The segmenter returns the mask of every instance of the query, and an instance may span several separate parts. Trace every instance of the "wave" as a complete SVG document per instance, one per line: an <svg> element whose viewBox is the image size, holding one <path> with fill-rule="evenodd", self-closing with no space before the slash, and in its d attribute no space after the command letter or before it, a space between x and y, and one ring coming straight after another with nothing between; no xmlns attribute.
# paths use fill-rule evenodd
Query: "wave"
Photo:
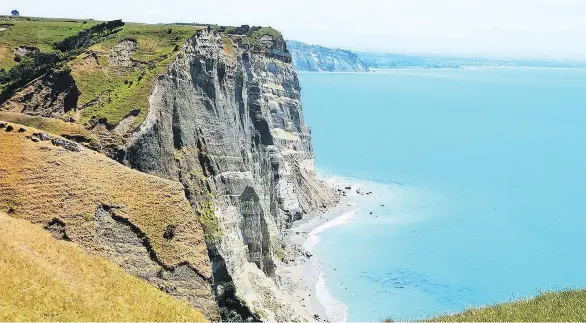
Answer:
<svg viewBox="0 0 586 323"><path fill-rule="evenodd" d="M396 183L390 184L390 183L350 177L345 177L321 173L320 177L333 187L344 189L347 195L345 202L329 212L321 223L315 223L315 227L309 231L303 243L303 248L308 251L315 254L315 249L322 239L320 236L323 232L332 228L350 224L358 219L359 215L362 217L360 211L364 209L375 209L379 208L382 201L387 202L397 197L396 187L401 185ZM330 322L346 322L348 319L348 306L344 303L334 297L328 288L326 282L326 278L322 269L322 260L318 255L311 260L311 270L316 273L317 279L314 278L315 286L315 295L317 300L325 311L324 312Z"/></svg>
<svg viewBox="0 0 586 323"><path fill-rule="evenodd" d="M348 318L348 306L345 304L339 301L331 295L325 283L323 276L323 272L320 270L319 277L315 287L316 289L316 296L317 298L325 309L327 315L330 322L347 322Z"/></svg>
<svg viewBox="0 0 586 323"><path fill-rule="evenodd" d="M356 215L358 210L362 209L363 207L350 211L345 213L337 217L330 221L328 221L319 226L310 232L309 235L315 235L320 233L330 228L342 225L344 225L351 221Z"/></svg>

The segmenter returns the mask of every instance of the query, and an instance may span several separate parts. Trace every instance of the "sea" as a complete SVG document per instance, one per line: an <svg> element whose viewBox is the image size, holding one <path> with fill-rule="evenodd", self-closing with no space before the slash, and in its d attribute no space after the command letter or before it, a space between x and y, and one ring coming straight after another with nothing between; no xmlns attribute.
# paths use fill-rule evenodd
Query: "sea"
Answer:
<svg viewBox="0 0 586 323"><path fill-rule="evenodd" d="M370 202L359 207L352 218L318 230L319 241L312 250L320 260L323 277L320 282L330 295L345 306L348 321L414 320L536 295L542 292L586 287L586 69L504 68L466 68L462 69L399 69L362 73L299 73L305 120L311 127L318 173L325 177L342 176L361 184L364 191L373 190Z"/></svg>

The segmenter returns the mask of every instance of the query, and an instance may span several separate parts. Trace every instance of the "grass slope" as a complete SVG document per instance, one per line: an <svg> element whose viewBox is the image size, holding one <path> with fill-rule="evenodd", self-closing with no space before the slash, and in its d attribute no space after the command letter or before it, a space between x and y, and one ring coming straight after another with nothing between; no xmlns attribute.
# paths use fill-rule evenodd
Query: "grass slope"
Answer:
<svg viewBox="0 0 586 323"><path fill-rule="evenodd" d="M89 20L53 19L0 16L0 28L6 29L0 32L0 68L8 69L18 64L14 60L14 56L13 49L22 46L29 46L36 47L43 52L54 52L58 51L53 48L53 44L67 37L72 36L80 31L92 27L100 22Z"/></svg>
<svg viewBox="0 0 586 323"><path fill-rule="evenodd" d="M153 25L133 23L127 23L121 30L92 46L71 61L66 63L71 69L77 86L81 93L78 104L81 112L77 117L80 123L87 124L91 120L99 120L113 126L132 112L138 110L139 112L132 125L136 128L144 119L148 111L148 100L157 76L165 73L167 68L188 38L203 27L191 25ZM43 53L59 53L54 44L102 22L91 20L74 20L0 16L0 69L8 70L16 66L14 50L21 46L36 47ZM112 47L124 40L136 41L137 48L131 53L132 66L117 66L110 61ZM95 59L88 60L88 53L93 53ZM71 116L76 116L73 111Z"/></svg>
<svg viewBox="0 0 586 323"><path fill-rule="evenodd" d="M56 119L33 116L20 113L4 112L0 110L0 120L16 123L31 127L54 134L61 136L82 138L90 144L100 145L97 137L89 131L84 128L80 125L73 123L69 123Z"/></svg>
<svg viewBox="0 0 586 323"><path fill-rule="evenodd" d="M0 282L0 321L207 321L203 315L186 304L175 299L142 281L126 273L121 269L99 257L89 255L72 243L54 239L51 235L39 227L21 219L17 219L0 212Z"/></svg>
<svg viewBox="0 0 586 323"><path fill-rule="evenodd" d="M35 142L28 138L40 130L11 123L4 123L4 128L0 129L0 200L0 211L11 212L13 216L45 224L56 218L61 220L79 235L91 237L92 214L102 205L116 206L115 214L128 220L141 229L148 238L154 250L165 264L172 266L186 261L208 278L212 276L202 228L185 195L180 183L141 173L124 166L103 155L88 149L78 152L72 152L52 144L50 140ZM176 226L175 238L169 240L164 238L164 234L170 225ZM6 131L9 125L14 130Z"/></svg>
<svg viewBox="0 0 586 323"><path fill-rule="evenodd" d="M112 38L104 42L93 45L88 49L97 55L97 60L89 61L84 57L88 56L84 53L71 62L72 74L81 93L78 105L83 106L93 101L100 102L82 110L80 122L85 123L93 119L101 119L111 125L115 125L134 110L141 110L133 123L134 128L144 120L148 111L148 99L153 88L157 76L164 74L185 41L202 27L178 25L152 25L128 23ZM133 67L114 66L109 60L110 51L119 42L127 39L136 41L137 48L131 57L136 63Z"/></svg>
<svg viewBox="0 0 586 323"><path fill-rule="evenodd" d="M469 309L463 312L455 314L441 315L425 320L425 322L586 322L586 289L584 290L571 290L556 292L545 292L534 298L515 301L483 307ZM388 319L384 322L392 322L392 319Z"/></svg>
<svg viewBox="0 0 586 323"><path fill-rule="evenodd" d="M470 309L464 312L453 315L438 316L429 320L435 322L545 322L582 322L586 321L586 290L576 290L574 291L547 292L531 299L517 301L480 308Z"/></svg>

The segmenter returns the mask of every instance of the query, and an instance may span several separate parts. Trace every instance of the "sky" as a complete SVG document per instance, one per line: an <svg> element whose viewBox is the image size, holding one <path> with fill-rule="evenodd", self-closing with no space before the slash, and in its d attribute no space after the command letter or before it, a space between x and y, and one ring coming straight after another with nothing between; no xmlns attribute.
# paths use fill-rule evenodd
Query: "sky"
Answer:
<svg viewBox="0 0 586 323"><path fill-rule="evenodd" d="M90 18L102 20L121 19L128 21L152 23L187 22L208 23L224 25L255 25L270 26L282 32L285 38L326 46L379 52L433 54L509 58L531 58L573 60L586 60L586 0L350 0L112 0L1 0L0 5L0 14L8 14L13 9L18 9L23 16Z"/></svg>

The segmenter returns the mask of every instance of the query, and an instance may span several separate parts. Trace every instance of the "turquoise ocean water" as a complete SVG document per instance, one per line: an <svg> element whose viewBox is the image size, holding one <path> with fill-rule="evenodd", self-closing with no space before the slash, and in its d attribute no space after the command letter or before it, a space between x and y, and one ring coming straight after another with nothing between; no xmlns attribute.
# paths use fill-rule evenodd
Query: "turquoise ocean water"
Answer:
<svg viewBox="0 0 586 323"><path fill-rule="evenodd" d="M315 251L322 260L326 284L332 295L348 306L349 321L379 320L388 317L398 320L416 319L475 306L535 295L542 290L586 287L586 70L548 69L485 68L453 70L396 70L357 74L300 73L305 120L311 126L317 167L321 172L388 183L396 193L393 198L381 197L381 204L361 210L353 222L323 231Z"/></svg>

